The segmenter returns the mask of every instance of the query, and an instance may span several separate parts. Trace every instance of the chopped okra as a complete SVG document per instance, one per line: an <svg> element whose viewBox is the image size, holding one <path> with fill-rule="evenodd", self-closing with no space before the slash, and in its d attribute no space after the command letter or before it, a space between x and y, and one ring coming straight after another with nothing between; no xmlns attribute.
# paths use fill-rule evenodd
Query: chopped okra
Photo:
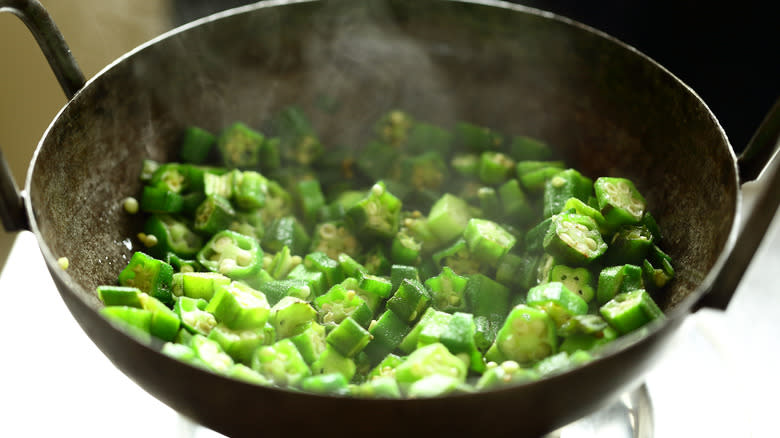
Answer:
<svg viewBox="0 0 780 438"><path fill-rule="evenodd" d="M96 293L104 307L100 314L133 337L161 347L161 353L195 367L252 384L313 393L355 397L394 398L438 397L523 384L574 368L597 357L610 342L665 317L654 299L664 300L664 288L675 279L674 261L661 240L662 226L650 212L653 197L645 198L627 177L591 175L584 169L572 169L545 140L463 121L447 126L399 109L388 111L366 130L360 144L337 147L314 128L323 123L291 105L260 126L231 122L213 134L196 126L183 128L177 163L143 159L137 207L123 210L143 227L134 231L145 252L134 252L114 283L97 286Z"/></svg>

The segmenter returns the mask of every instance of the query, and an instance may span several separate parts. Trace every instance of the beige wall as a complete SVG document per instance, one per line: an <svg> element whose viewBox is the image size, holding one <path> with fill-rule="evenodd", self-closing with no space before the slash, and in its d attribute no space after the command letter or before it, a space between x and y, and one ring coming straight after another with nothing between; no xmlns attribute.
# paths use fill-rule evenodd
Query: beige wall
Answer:
<svg viewBox="0 0 780 438"><path fill-rule="evenodd" d="M0 14L0 147L9 163L18 185L23 186L26 171L34 149L45 130L66 100L53 74L31 35L21 20L11 14ZM127 51L170 28L168 0L40 0L50 13L69 45L73 54L87 78L91 77L112 61Z"/></svg>

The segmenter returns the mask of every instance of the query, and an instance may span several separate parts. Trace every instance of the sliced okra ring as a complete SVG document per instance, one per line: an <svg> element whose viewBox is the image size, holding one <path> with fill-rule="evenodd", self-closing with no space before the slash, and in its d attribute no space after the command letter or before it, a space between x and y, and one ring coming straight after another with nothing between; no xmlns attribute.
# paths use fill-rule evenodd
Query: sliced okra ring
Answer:
<svg viewBox="0 0 780 438"><path fill-rule="evenodd" d="M664 314L649 294L643 289L638 289L633 291L619 294L600 308L600 313L609 324L622 334L625 334L637 329L654 320L663 318Z"/></svg>
<svg viewBox="0 0 780 438"><path fill-rule="evenodd" d="M236 330L247 329L256 329L264 327L269 318L271 308L264 294L241 282L233 282L227 285L219 285L205 310L211 313L229 328Z"/></svg>
<svg viewBox="0 0 780 438"><path fill-rule="evenodd" d="M148 294L158 299L168 306L173 305L173 296L171 291L173 275L173 267L167 263L163 261L150 256L142 252L135 252L132 256L129 263L120 273L118 277L118 281L121 286L135 287Z"/></svg>
<svg viewBox="0 0 780 438"><path fill-rule="evenodd" d="M202 265L212 272L217 272L233 279L240 279L250 277L262 268L263 251L256 239L228 230L222 230L213 236L198 253L197 258Z"/></svg>
<svg viewBox="0 0 780 438"><path fill-rule="evenodd" d="M625 178L605 177L599 177L594 184L594 188L598 205L607 223L613 226L618 226L626 224L636 224L641 221L645 212L647 204L644 198L636 188L632 181Z"/></svg>
<svg viewBox="0 0 780 438"><path fill-rule="evenodd" d="M277 385L295 387L306 377L312 375L312 371L301 355L294 343L289 339L281 339L273 344L257 348L252 355L251 364L251 368L265 377Z"/></svg>
<svg viewBox="0 0 780 438"><path fill-rule="evenodd" d="M550 281L563 283L569 290L576 293L587 303L591 302L595 298L596 292L591 284L593 282L591 273L588 269L580 267L576 268L563 265L554 265L550 273Z"/></svg>
<svg viewBox="0 0 780 438"><path fill-rule="evenodd" d="M507 317L505 323L498 332L494 343L486 355L486 359L500 363L506 360L512 360L522 364L530 364L556 353L557 349L557 336L554 322L550 316L542 310L521 304L514 307Z"/></svg>
<svg viewBox="0 0 780 438"><path fill-rule="evenodd" d="M552 222L543 241L545 251L564 262L576 266L586 265L597 259L607 251L607 245L603 240L595 221L590 217L572 213L560 213L552 217Z"/></svg>

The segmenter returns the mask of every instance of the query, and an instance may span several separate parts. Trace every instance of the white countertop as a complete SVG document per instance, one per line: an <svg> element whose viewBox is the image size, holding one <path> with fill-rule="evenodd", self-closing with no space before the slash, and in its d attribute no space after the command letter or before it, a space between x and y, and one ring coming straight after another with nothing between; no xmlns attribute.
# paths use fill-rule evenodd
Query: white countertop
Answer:
<svg viewBox="0 0 780 438"><path fill-rule="evenodd" d="M140 436L191 437L214 437L219 435L194 425L149 395L113 366L85 334L69 313L46 270L34 236L27 231L17 235L0 276L0 320L6 328L0 365L0 437L63 436L133 438ZM673 348L646 378L655 414L654 430L657 437L707 436L712 437L778 436L775 424L777 396L780 391L780 379L776 378L780 365L777 336L780 331L780 286L780 281L773 277L780 265L780 220L777 216L727 312L705 310L689 316L676 336ZM607 437L606 430L598 436Z"/></svg>

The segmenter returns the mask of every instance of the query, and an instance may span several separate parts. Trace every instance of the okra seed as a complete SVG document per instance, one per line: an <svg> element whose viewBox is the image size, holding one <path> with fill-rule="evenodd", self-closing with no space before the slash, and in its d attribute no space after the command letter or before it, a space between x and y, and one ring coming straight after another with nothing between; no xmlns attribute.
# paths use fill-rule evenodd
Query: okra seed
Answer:
<svg viewBox="0 0 780 438"><path fill-rule="evenodd" d="M371 189L372 194L376 196L381 196L384 192L384 188L380 185L378 184L374 184Z"/></svg>
<svg viewBox="0 0 780 438"><path fill-rule="evenodd" d="M551 183L553 187L558 188L562 187L566 184L566 180L560 176L556 176L551 179Z"/></svg>
<svg viewBox="0 0 780 438"><path fill-rule="evenodd" d="M58 258L57 262L60 268L64 270L67 270L69 266L69 259L66 257L61 257L59 258Z"/></svg>
<svg viewBox="0 0 780 438"><path fill-rule="evenodd" d="M123 203L123 207L126 212L130 214L136 214L139 210L139 204L137 200L133 197L128 197L124 199Z"/></svg>

